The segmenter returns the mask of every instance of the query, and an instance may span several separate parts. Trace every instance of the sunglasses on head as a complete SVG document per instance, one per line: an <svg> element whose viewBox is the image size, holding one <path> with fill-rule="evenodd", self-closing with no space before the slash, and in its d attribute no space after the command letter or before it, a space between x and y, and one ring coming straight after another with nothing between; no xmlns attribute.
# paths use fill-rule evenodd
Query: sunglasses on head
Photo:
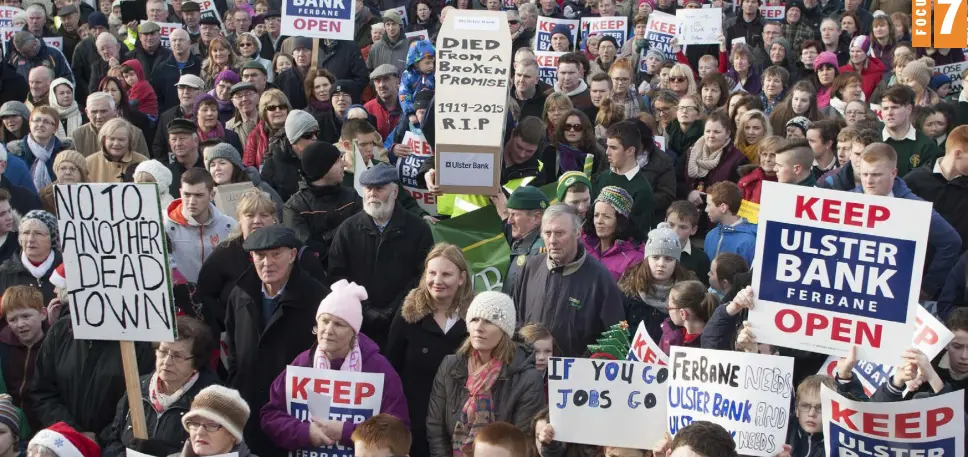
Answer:
<svg viewBox="0 0 968 457"><path fill-rule="evenodd" d="M282 109L288 109L287 106L283 105L267 105L265 108L267 112L273 112Z"/></svg>
<svg viewBox="0 0 968 457"><path fill-rule="evenodd" d="M564 126L564 131L579 132L583 131L583 127L582 124L567 124L567 122Z"/></svg>

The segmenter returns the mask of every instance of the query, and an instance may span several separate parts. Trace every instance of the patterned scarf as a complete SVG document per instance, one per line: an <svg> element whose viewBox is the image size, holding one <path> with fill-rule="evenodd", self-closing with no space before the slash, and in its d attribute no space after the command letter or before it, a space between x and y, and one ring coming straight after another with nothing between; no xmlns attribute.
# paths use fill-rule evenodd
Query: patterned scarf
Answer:
<svg viewBox="0 0 968 457"><path fill-rule="evenodd" d="M156 371L152 376L149 382L149 396L150 402L155 412L160 414L167 410L170 406L180 399L194 384L199 379L199 372L195 372L181 388L171 394L162 393L160 389L161 382Z"/></svg>
<svg viewBox="0 0 968 457"><path fill-rule="evenodd" d="M468 398L463 406L453 434L453 445L454 457L463 457L471 454L476 436L483 427L495 421L495 410L491 391L503 367L503 363L498 358L493 358L487 363L482 362L478 353L474 352L468 361L468 371L469 375L465 385L468 391Z"/></svg>
<svg viewBox="0 0 968 457"><path fill-rule="evenodd" d="M199 138L200 142L210 139L217 139L224 138L225 134L225 130L221 123L222 122L217 122L215 127L213 130L206 132L199 124L197 131Z"/></svg>
<svg viewBox="0 0 968 457"><path fill-rule="evenodd" d="M340 371L362 372L363 364L361 352L357 336L354 340L353 347L340 367ZM318 344L313 355L314 368L325 369L331 369L331 362L329 358Z"/></svg>

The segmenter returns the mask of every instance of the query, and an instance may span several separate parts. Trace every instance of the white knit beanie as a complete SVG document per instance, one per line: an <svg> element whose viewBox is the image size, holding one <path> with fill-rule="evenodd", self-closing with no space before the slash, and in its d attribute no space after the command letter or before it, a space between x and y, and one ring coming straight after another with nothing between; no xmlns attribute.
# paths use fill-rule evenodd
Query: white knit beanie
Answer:
<svg viewBox="0 0 968 457"><path fill-rule="evenodd" d="M465 321L469 322L474 318L479 318L484 319L501 328L509 337L513 337L516 324L516 312L514 304L510 296L501 292L485 291L476 295L472 301L466 314Z"/></svg>
<svg viewBox="0 0 968 457"><path fill-rule="evenodd" d="M163 189L166 193L171 185L173 178L171 171L159 161L153 159L142 162L135 168L135 175L139 172L144 172L153 176L159 188L160 193Z"/></svg>

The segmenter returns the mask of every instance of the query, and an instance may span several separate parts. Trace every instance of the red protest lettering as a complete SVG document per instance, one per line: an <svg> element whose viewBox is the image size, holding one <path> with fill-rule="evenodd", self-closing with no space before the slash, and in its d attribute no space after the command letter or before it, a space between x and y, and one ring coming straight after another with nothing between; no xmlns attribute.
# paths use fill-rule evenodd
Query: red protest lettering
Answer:
<svg viewBox="0 0 968 457"><path fill-rule="evenodd" d="M919 412L914 412L910 413L900 413L895 415L895 434L896 438L905 439L918 439L920 434L915 431L918 427L917 420L920 414ZM914 434L910 431L914 429Z"/></svg>
<svg viewBox="0 0 968 457"><path fill-rule="evenodd" d="M798 218L861 227L873 228L877 223L887 221L890 217L890 210L884 206L870 205L854 202L845 202L829 199L822 199L815 197L807 197L800 195L796 200L794 211L794 216ZM817 214L819 208L819 219Z"/></svg>
<svg viewBox="0 0 968 457"><path fill-rule="evenodd" d="M291 392L294 397L300 399L307 399L306 386L310 380L309 378L303 378L293 377L292 380Z"/></svg>
<svg viewBox="0 0 968 457"><path fill-rule="evenodd" d="M836 401L832 401L832 421L841 423L850 429L874 436L883 437L894 437L902 439L921 439L937 437L939 428L949 423L954 417L954 410L949 407L942 407L924 412L920 411L893 414L885 413L859 412L852 409L845 409ZM859 415L860 429L854 422L855 415Z"/></svg>
<svg viewBox="0 0 968 457"><path fill-rule="evenodd" d="M361 383L356 383L355 396L356 400L354 404L358 405L362 403L362 400L373 396L376 390L372 384L368 383Z"/></svg>
<svg viewBox="0 0 968 457"><path fill-rule="evenodd" d="M778 312L775 317L775 324L779 330L788 333L802 333L807 336L822 335L828 335L831 340L852 344L869 346L875 348L881 347L883 325L866 322L862 320L853 320L841 317L830 318L822 314L807 312L805 317L795 310L791 309L785 309Z"/></svg>
<svg viewBox="0 0 968 457"><path fill-rule="evenodd" d="M890 433L888 429L889 425L888 423L890 416L885 413L864 413L862 416L863 431L868 434L883 437L889 437Z"/></svg>
<svg viewBox="0 0 968 457"><path fill-rule="evenodd" d="M661 22L657 21L653 21L650 26L650 30L666 34L670 34L675 35L679 32L676 24Z"/></svg>
<svg viewBox="0 0 968 457"><path fill-rule="evenodd" d="M915 335L914 344L917 345L921 344L932 345L936 344L938 341L938 334L933 329L926 325L924 323L920 318L916 318L916 327L918 330Z"/></svg>
<svg viewBox="0 0 968 457"><path fill-rule="evenodd" d="M352 396L352 382L348 381L336 381L334 384L333 400L338 403L347 404L359 404L354 402Z"/></svg>
<svg viewBox="0 0 968 457"><path fill-rule="evenodd" d="M296 18L293 23L294 28L298 30L305 30L323 32L341 32L342 22L331 20L321 20L313 18L308 19L304 18Z"/></svg>
<svg viewBox="0 0 968 457"><path fill-rule="evenodd" d="M611 30L624 29L625 27L623 23L619 21L613 20L607 20L603 21L595 21L590 24L590 31L606 31Z"/></svg>
<svg viewBox="0 0 968 457"><path fill-rule="evenodd" d="M954 412L952 408L948 407L942 407L927 412L926 436L931 437L936 436L938 428L949 423L954 418Z"/></svg>
<svg viewBox="0 0 968 457"><path fill-rule="evenodd" d="M558 56L537 56L536 59L540 67L557 67Z"/></svg>
<svg viewBox="0 0 968 457"><path fill-rule="evenodd" d="M855 431L858 430L851 417L858 412L852 409L846 408L842 409L840 403L835 400L831 400L832 408L831 421L844 424L848 428Z"/></svg>

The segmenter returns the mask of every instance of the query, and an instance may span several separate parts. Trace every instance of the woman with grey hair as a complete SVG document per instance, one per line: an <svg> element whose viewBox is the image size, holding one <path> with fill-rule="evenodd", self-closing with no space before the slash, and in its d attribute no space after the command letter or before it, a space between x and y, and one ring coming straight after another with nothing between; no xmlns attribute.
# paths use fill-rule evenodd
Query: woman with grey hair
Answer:
<svg viewBox="0 0 968 457"><path fill-rule="evenodd" d="M32 286L41 290L45 303L55 298L54 287L50 280L52 274L62 261L60 250L57 220L54 215L42 210L34 210L27 213L21 220L17 235L22 250L0 263L0 290L5 290L11 286L18 285Z"/></svg>

